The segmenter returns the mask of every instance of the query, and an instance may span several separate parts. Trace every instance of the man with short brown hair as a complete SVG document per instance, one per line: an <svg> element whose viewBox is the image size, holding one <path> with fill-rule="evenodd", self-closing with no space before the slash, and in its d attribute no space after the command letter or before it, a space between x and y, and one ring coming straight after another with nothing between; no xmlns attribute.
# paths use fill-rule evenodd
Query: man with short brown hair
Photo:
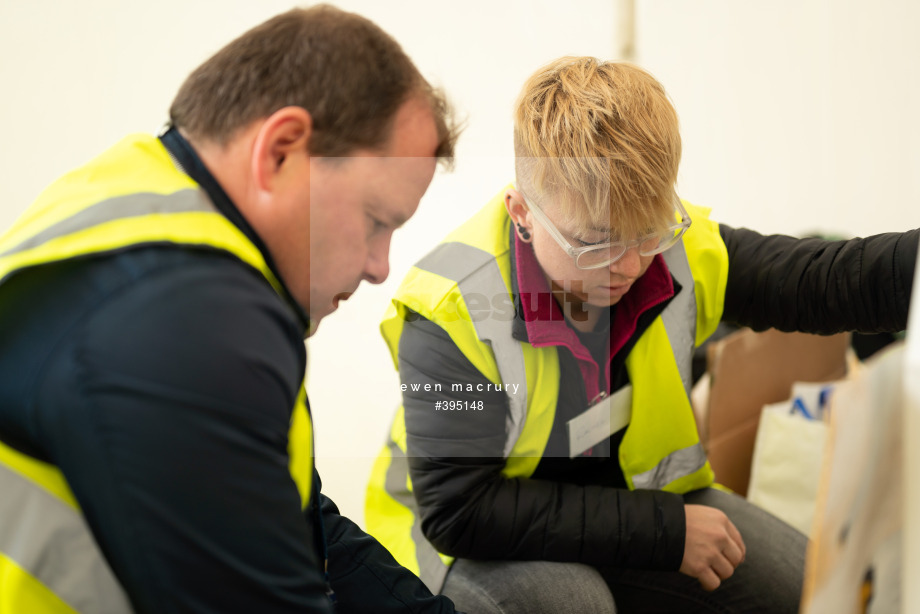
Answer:
<svg viewBox="0 0 920 614"><path fill-rule="evenodd" d="M331 612L334 601L338 612L454 612L449 599L435 596L321 495L312 457L312 430L303 382L306 359L303 338L364 280L380 284L388 274L388 248L393 231L412 215L432 178L438 159L450 160L456 132L445 103L390 37L367 19L326 6L283 13L237 38L191 74L171 107L171 125L159 138L135 134L52 184L0 241L0 373L0 595L15 612Z"/></svg>

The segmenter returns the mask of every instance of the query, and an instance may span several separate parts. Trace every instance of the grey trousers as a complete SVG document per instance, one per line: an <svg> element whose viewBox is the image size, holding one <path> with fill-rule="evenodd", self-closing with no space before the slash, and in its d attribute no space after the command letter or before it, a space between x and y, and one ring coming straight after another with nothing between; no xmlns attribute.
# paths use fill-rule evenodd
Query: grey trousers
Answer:
<svg viewBox="0 0 920 614"><path fill-rule="evenodd" d="M685 503L708 505L724 511L740 531L746 546L746 559L719 588L711 592L704 591L695 579L679 573L632 570L545 561L489 561L457 560L451 568L442 592L453 600L458 610L471 614L498 614L655 613L707 613L730 614L745 613L798 614L801 595L807 539L797 530L738 496L713 489L706 489L685 495Z"/></svg>

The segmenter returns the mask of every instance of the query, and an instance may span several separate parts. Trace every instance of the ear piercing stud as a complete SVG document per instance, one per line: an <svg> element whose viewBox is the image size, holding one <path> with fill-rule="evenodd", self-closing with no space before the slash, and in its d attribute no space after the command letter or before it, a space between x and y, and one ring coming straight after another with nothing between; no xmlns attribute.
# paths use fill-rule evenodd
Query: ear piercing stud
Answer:
<svg viewBox="0 0 920 614"><path fill-rule="evenodd" d="M530 232L520 224L518 222L516 225L519 234L522 240L526 241L530 240L531 236ZM505 194L505 200L510 202L511 198L511 194Z"/></svg>

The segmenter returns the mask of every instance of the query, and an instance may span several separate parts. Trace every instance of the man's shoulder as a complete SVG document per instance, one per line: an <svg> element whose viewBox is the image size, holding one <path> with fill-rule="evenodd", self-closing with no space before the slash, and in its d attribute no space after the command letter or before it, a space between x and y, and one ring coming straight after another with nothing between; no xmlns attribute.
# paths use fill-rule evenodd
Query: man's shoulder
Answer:
<svg viewBox="0 0 920 614"><path fill-rule="evenodd" d="M107 258L83 272L94 279L107 294L98 296L99 326L112 328L116 317L136 328L147 326L162 327L164 334L179 333L187 338L218 345L218 337L229 339L224 345L231 346L239 341L263 345L251 332L256 330L286 345L303 345L293 313L258 271L229 254L217 250L161 247L154 246L130 251Z"/></svg>
<svg viewBox="0 0 920 614"><path fill-rule="evenodd" d="M138 309L136 316L158 311L188 316L220 306L218 315L230 315L250 311L254 306L270 312L277 310L283 314L287 311L285 305L264 277L257 271L231 254L214 249L160 244L153 244L109 254L50 264L44 272L25 271L25 275L37 274L45 278L38 283L58 294L61 307L72 305L75 299L104 308Z"/></svg>
<svg viewBox="0 0 920 614"><path fill-rule="evenodd" d="M293 314L260 274L241 262L220 253L146 247L106 257L69 261L22 271L0 285L0 319L4 341L0 351L0 366L9 378L0 388L0 396L26 406L37 401L47 403L72 403L91 394L135 394L134 399L165 399L163 406L176 406L179 401L202 407L220 407L250 416L254 407L267 417L286 422L303 378L306 354Z"/></svg>
<svg viewBox="0 0 920 614"><path fill-rule="evenodd" d="M109 255L63 262L24 271L0 287L0 313L41 334L34 340L49 349L58 344L77 345L101 359L122 360L126 354L150 357L141 362L148 369L168 360L188 362L191 367L197 360L225 366L264 359L296 379L304 361L302 339L295 316L261 274L232 256L215 250L176 248L168 246L148 246Z"/></svg>

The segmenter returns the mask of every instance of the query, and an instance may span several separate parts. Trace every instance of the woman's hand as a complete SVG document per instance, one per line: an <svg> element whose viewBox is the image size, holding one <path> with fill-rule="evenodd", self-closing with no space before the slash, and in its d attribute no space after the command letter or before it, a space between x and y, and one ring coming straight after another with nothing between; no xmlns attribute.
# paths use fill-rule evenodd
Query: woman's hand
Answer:
<svg viewBox="0 0 920 614"><path fill-rule="evenodd" d="M685 508L686 522L686 535L684 557L679 571L697 579L705 590L715 590L722 582L733 574L735 568L745 559L745 547L739 531L722 511L708 506L687 504Z"/></svg>

